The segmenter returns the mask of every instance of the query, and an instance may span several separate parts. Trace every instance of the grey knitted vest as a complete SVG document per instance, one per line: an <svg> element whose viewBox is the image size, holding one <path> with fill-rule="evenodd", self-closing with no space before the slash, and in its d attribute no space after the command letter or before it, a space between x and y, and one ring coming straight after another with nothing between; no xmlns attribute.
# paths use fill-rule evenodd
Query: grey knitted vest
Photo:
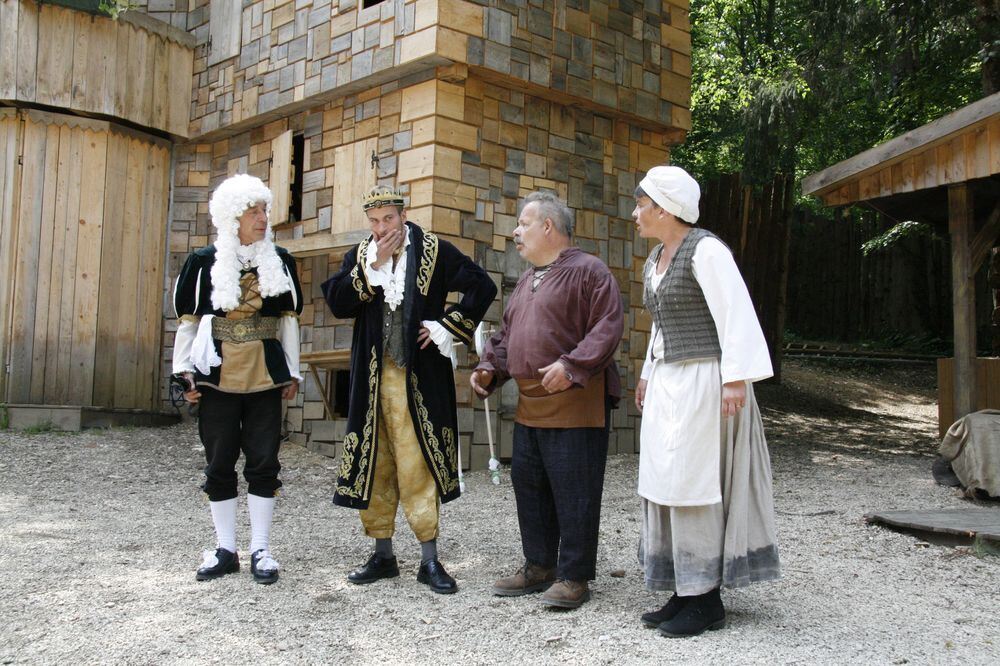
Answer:
<svg viewBox="0 0 1000 666"><path fill-rule="evenodd" d="M701 288L693 273L692 259L698 242L707 237L717 237L707 230L695 227L691 230L682 242L655 293L651 287L653 273L663 249L662 244L658 245L647 259L644 270L644 304L662 333L664 345L664 361L673 362L697 358L721 358L721 349L715 324Z"/></svg>
<svg viewBox="0 0 1000 666"><path fill-rule="evenodd" d="M383 326L382 330L383 356L391 357L400 368L406 367L406 356L403 335L403 304L397 307L395 311L391 311L387 303L383 303Z"/></svg>

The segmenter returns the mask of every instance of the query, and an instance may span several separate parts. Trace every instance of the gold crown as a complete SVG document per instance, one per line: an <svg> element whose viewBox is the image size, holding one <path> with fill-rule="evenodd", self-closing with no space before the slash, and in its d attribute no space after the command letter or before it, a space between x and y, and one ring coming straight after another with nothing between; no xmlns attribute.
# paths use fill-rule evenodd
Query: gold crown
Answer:
<svg viewBox="0 0 1000 666"><path fill-rule="evenodd" d="M398 206L404 206L404 198L402 193L387 186L381 185L373 188L363 197L362 204L363 210L367 211L372 208L391 205Z"/></svg>

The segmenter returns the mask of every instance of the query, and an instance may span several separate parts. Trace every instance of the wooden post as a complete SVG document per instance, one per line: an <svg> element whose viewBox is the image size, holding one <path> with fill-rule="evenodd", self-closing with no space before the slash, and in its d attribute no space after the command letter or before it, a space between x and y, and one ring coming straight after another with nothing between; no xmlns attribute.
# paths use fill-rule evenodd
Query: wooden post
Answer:
<svg viewBox="0 0 1000 666"><path fill-rule="evenodd" d="M966 183L950 186L948 191L949 211L949 227L951 243L954 350L954 419L959 419L975 410L975 371L976 347L974 277L972 267L970 242L973 230L973 208L972 195Z"/></svg>

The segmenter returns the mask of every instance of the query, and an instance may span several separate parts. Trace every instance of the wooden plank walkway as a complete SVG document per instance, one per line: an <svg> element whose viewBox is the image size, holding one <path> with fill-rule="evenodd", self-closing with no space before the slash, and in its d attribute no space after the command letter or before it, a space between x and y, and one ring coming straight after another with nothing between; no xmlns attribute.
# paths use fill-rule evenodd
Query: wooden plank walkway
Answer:
<svg viewBox="0 0 1000 666"><path fill-rule="evenodd" d="M914 510L890 511L866 514L865 518L868 523L878 523L908 531L919 531L950 535L971 539L982 538L1000 542L1000 509L970 508L943 510Z"/></svg>

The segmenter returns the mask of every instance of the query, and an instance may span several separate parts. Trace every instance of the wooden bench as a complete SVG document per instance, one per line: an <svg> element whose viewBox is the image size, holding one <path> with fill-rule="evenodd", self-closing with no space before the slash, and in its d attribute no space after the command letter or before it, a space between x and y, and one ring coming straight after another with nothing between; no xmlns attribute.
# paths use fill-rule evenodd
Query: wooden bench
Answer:
<svg viewBox="0 0 1000 666"><path fill-rule="evenodd" d="M334 419L334 411L330 401L327 383L321 379L318 370L325 370L328 378L330 371L350 370L351 349L338 349L331 350L307 352L300 355L300 362L308 364L311 373L318 386L328 418Z"/></svg>

